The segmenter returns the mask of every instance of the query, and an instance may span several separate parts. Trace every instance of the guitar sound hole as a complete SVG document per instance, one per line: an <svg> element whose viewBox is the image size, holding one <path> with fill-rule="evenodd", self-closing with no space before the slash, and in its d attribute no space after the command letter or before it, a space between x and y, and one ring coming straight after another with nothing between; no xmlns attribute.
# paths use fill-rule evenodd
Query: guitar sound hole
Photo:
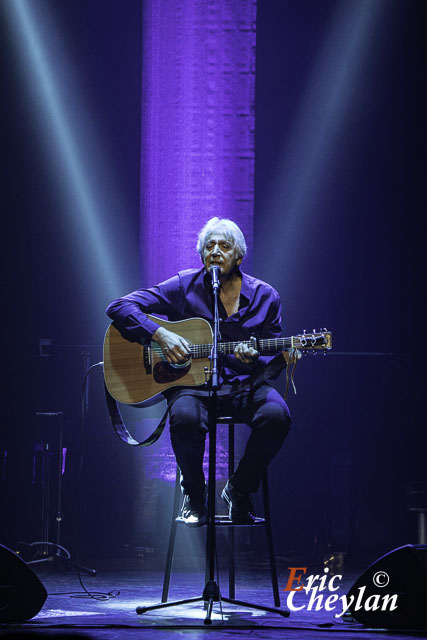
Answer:
<svg viewBox="0 0 427 640"><path fill-rule="evenodd" d="M189 364L191 359L189 356L184 362L180 363L168 363L168 366L173 368L176 369L181 369L189 366Z"/></svg>
<svg viewBox="0 0 427 640"><path fill-rule="evenodd" d="M191 362L180 364L182 365L172 365L165 361L162 361L155 364L153 371L153 375L154 379L157 383L166 383L175 381L183 377L187 374L191 367Z"/></svg>

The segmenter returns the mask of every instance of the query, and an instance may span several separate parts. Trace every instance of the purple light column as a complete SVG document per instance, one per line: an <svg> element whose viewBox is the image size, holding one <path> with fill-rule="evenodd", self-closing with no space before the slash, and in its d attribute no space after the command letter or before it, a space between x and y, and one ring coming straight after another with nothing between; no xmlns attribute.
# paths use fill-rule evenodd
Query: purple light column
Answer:
<svg viewBox="0 0 427 640"><path fill-rule="evenodd" d="M243 230L250 248L246 268L250 270L250 259L253 236L254 132L254 112L256 0L144 0L143 36L141 183L141 228L140 249L143 283L150 285L174 275L178 270L201 265L195 250L197 232L209 218L216 215L233 219Z"/></svg>
<svg viewBox="0 0 427 640"><path fill-rule="evenodd" d="M254 146L254 120L256 0L144 0L143 33L140 254L143 286L150 286L171 276L181 269L200 266L200 259L195 249L198 231L209 218L215 216L231 218L239 225L245 235L249 249L243 268L250 271L253 234ZM144 455L135 499L136 519L135 539L156 546L159 537L155 530L158 506L166 486L158 479L171 480L175 478L175 462L169 439L165 435L161 442ZM218 433L218 480L226 479L225 429Z"/></svg>

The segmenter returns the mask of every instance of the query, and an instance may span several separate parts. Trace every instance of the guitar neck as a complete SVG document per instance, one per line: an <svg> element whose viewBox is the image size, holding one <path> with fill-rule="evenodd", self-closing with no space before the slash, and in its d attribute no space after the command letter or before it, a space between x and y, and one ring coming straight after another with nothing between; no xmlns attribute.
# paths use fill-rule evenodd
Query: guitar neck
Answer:
<svg viewBox="0 0 427 640"><path fill-rule="evenodd" d="M287 348L291 348L293 345L293 337L285 337L287 338L265 339L259 340L256 342L252 340L247 341L221 342L218 345L219 354L228 355L233 354L237 346L242 343L248 347L252 346L258 349L263 354L270 354L277 353ZM191 347L191 356L194 358L208 358L211 354L213 344L198 344Z"/></svg>

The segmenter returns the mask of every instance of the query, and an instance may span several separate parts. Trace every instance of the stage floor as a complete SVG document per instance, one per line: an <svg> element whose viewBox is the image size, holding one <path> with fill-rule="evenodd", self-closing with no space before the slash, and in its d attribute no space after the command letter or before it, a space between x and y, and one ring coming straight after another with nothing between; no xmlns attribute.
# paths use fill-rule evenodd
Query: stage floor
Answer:
<svg viewBox="0 0 427 640"><path fill-rule="evenodd" d="M82 589L75 569L65 570L48 563L33 567L48 593L48 598L37 616L23 624L0 625L0 637L35 637L58 638L62 637L116 639L139 637L145 631L144 637L160 640L167 637L208 638L212 639L236 637L247 638L303 638L308 640L333 637L352 638L395 638L399 640L416 636L426 637L426 632L372 629L334 617L342 608L338 606L334 611L326 611L323 605L320 610L308 610L308 595L297 594L294 604L305 608L291 612L289 617L225 603L215 603L212 626L204 626L205 613L203 601L151 611L138 616L135 608L160 602L164 572L153 559L138 562L124 559L109 562L97 560L83 563L98 570L95 577L82 573L83 584L93 597L89 597ZM246 559L238 563L236 575L236 598L247 602L274 607L268 564L258 559ZM194 570L194 558L191 558L192 571L185 570L185 558L172 573L169 601L201 596L205 584L202 565L199 570ZM279 559L279 586L282 609L286 609L288 592L284 591L289 575L288 566L299 566L294 562ZM362 566L360 571L345 568L337 595L344 595L366 567ZM228 578L226 569L221 566L219 578L221 595L228 596ZM308 568L307 575L322 572L322 566Z"/></svg>

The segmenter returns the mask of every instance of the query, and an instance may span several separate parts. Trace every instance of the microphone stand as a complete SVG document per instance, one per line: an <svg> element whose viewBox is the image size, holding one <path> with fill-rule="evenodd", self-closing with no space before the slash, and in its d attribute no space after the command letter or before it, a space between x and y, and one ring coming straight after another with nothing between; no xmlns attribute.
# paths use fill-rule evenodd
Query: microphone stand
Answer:
<svg viewBox="0 0 427 640"><path fill-rule="evenodd" d="M213 342L211 356L211 364L210 393L208 415L209 439L209 461L208 484L208 515L207 530L206 563L208 578L202 597L206 604L207 612L204 623L207 625L211 624L213 603L219 601L220 597L218 584L215 580L215 547L216 543L215 522L216 469L216 443L217 427L216 423L217 415L217 391L219 387L218 374L218 341L220 333L219 328L218 295L220 284L218 277L219 267L211 268L214 303L214 313Z"/></svg>
<svg viewBox="0 0 427 640"><path fill-rule="evenodd" d="M76 568L93 576L97 574L96 570L79 564L65 547L61 546L61 527L63 519L62 504L62 478L64 469L63 446L63 433L64 415L62 411L56 412L36 412L36 416L57 422L58 430L57 466L56 473L57 478L56 491L56 531L55 542L49 541L50 515L50 481L51 473L49 456L51 449L48 442L43 442L43 459L42 482L43 491L42 498L42 531L41 540L24 545L29 548L41 546L43 558L27 561L27 565L39 564L52 561L56 567L67 568Z"/></svg>
<svg viewBox="0 0 427 640"><path fill-rule="evenodd" d="M279 614L284 617L289 617L290 611L278 608L265 606L238 600L233 597L221 597L218 584L215 580L215 556L216 534L215 504L216 488L216 447L217 425L217 391L219 387L218 376L218 339L220 338L218 304L218 291L220 286L219 275L220 268L214 265L211 270L214 299L214 321L213 342L211 356L211 383L208 413L209 439L208 503L207 541L206 552L206 564L208 579L202 597L207 611L204 624L212 625L212 610L214 602L222 601L231 604Z"/></svg>
<svg viewBox="0 0 427 640"><path fill-rule="evenodd" d="M137 614L142 614L148 611L190 603L204 601L207 612L204 625L212 625L212 613L213 603L220 600L219 588L215 578L215 500L216 478L216 413L217 391L219 387L218 362L219 315L218 310L218 292L220 285L218 274L220 270L216 265L211 268L212 285L214 297L214 319L213 344L210 359L211 363L210 392L208 416L209 438L209 462L208 485L208 512L206 554L206 572L207 582L201 596L187 598L172 602L163 602L159 604L144 606L139 606L135 609Z"/></svg>
<svg viewBox="0 0 427 640"><path fill-rule="evenodd" d="M48 562L52 562L57 566L85 571L88 575L96 576L97 570L79 564L65 547L61 546L61 526L63 521L62 500L63 466L63 454L64 416L63 411L51 411L45 412L39 411L35 414L40 418L56 422L58 426L58 443L56 476L57 480L56 489L56 533L55 542L49 541L50 491L50 462L49 458L51 450L49 442L43 442L43 464L41 481L43 486L42 505L42 530L41 541L34 542L23 545L27 547L41 547L42 558L28 561L27 565ZM84 379L90 366L91 348L99 348L99 345L77 344L52 344L52 339L39 339L40 358L44 358L65 352L75 352L79 349L82 360L82 375ZM86 425L89 406L89 384L86 385L81 418Z"/></svg>

